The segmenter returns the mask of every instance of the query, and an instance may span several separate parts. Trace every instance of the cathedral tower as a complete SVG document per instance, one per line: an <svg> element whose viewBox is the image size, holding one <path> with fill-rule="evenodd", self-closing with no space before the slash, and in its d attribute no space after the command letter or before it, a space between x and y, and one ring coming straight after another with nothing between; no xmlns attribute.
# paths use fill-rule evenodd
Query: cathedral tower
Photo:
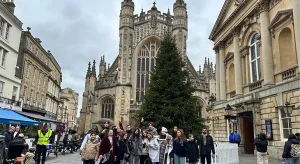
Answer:
<svg viewBox="0 0 300 164"><path fill-rule="evenodd" d="M173 22L173 34L176 38L176 40L177 46L184 60L185 60L186 54L186 46L188 31L188 21L187 10L187 6L184 0L176 0L176 1L173 6L174 17Z"/></svg>
<svg viewBox="0 0 300 164"><path fill-rule="evenodd" d="M119 56L121 57L120 66L120 72L121 70L119 77L120 81L118 81L119 83L124 84L130 84L131 74L130 76L132 57L132 51L133 47L132 46L133 40L134 20L133 18L134 14L134 2L131 1L133 0L124 0L121 5L120 19L119 30L119 35L120 39L119 44Z"/></svg>

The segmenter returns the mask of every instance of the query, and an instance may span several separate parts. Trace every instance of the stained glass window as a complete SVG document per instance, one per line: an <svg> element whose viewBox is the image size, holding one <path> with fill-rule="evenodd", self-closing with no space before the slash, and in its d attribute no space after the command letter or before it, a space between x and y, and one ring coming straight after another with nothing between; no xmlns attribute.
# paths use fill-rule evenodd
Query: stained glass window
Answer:
<svg viewBox="0 0 300 164"><path fill-rule="evenodd" d="M102 103L101 118L109 118L113 119L114 117L114 104L112 99L106 98L108 99L104 99Z"/></svg>
<svg viewBox="0 0 300 164"><path fill-rule="evenodd" d="M153 71L155 66L155 59L157 56L158 51L159 49L160 43L155 40L149 40L140 50L137 61L137 71L136 98L137 101L143 101L144 97L145 91L149 86L151 75L151 71Z"/></svg>
<svg viewBox="0 0 300 164"><path fill-rule="evenodd" d="M261 72L260 55L260 50L258 37L260 36L256 33L252 36L250 44L250 64L251 82L255 82L261 79Z"/></svg>

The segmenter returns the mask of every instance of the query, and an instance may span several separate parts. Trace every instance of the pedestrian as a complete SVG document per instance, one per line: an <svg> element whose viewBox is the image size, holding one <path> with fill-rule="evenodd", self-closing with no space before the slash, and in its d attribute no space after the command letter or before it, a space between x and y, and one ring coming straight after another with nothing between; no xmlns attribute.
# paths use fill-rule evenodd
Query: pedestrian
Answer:
<svg viewBox="0 0 300 164"><path fill-rule="evenodd" d="M264 133L260 133L258 137L256 137L254 143L256 147L257 153L257 164L268 164L268 157L267 150L268 142L266 138L266 135Z"/></svg>
<svg viewBox="0 0 300 164"><path fill-rule="evenodd" d="M147 137L149 141L148 148L149 146L149 156L151 160L151 164L157 164L159 161L159 144L157 139L155 137L154 139L153 133L149 132L147 133Z"/></svg>
<svg viewBox="0 0 300 164"><path fill-rule="evenodd" d="M15 130L13 134L13 139L18 138L19 134L21 133L20 128L21 127L17 125L15 128Z"/></svg>
<svg viewBox="0 0 300 164"><path fill-rule="evenodd" d="M194 136L195 135L191 134L190 133L189 138L187 145L188 150L187 161L190 164L194 164L198 163L199 159L199 150L198 145L195 140L194 137Z"/></svg>
<svg viewBox="0 0 300 164"><path fill-rule="evenodd" d="M299 158L299 157L294 156L293 152L299 152L300 150L296 150L297 148L299 149L299 141L295 135L294 134L290 134L288 137L288 141L285 142L284 149L282 156L283 160L287 162L287 164L298 164L300 163Z"/></svg>
<svg viewBox="0 0 300 164"><path fill-rule="evenodd" d="M42 164L45 164L46 158L47 146L49 143L51 139L52 141L53 135L51 134L53 134L52 130L48 130L48 123L44 123L40 130L38 130L35 140L37 153L36 160L36 164L40 164L40 158L42 155Z"/></svg>
<svg viewBox="0 0 300 164"><path fill-rule="evenodd" d="M145 164L147 160L147 159L149 156L149 151L148 147L149 141L147 137L147 130L145 129L143 129L142 133L143 133L142 137L143 141L142 140L143 145L142 154L140 158L140 164Z"/></svg>
<svg viewBox="0 0 300 164"><path fill-rule="evenodd" d="M127 149L127 155L126 153L125 158L126 162L129 162L130 150L129 152L128 143L128 134L126 133L124 133L123 139Z"/></svg>
<svg viewBox="0 0 300 164"><path fill-rule="evenodd" d="M91 132L90 134L90 138L87 142L82 150L81 158L83 162L83 164L95 164L96 161L98 161L99 151L99 142L96 138L96 134L95 132Z"/></svg>
<svg viewBox="0 0 300 164"><path fill-rule="evenodd" d="M142 154L143 142L141 141L143 141L140 134L139 129L135 129L133 134L129 137L128 144L130 153L129 162L131 164L139 164L140 162L140 157Z"/></svg>
<svg viewBox="0 0 300 164"><path fill-rule="evenodd" d="M229 136L229 141L230 143L234 143L234 136L233 138L234 134L232 131Z"/></svg>
<svg viewBox="0 0 300 164"><path fill-rule="evenodd" d="M152 122L151 121L148 125L148 132L151 132L154 136L158 135L157 130L154 126L154 123Z"/></svg>
<svg viewBox="0 0 300 164"><path fill-rule="evenodd" d="M162 129L160 137L160 164L169 164L170 160L169 159L169 154L173 147L173 143L172 136L168 134L168 132L167 128L163 127L162 128Z"/></svg>
<svg viewBox="0 0 300 164"><path fill-rule="evenodd" d="M211 164L211 152L213 158L215 157L215 153L214 142L212 136L208 134L208 132L206 128L203 128L202 133L200 136L199 142L200 152L201 164Z"/></svg>
<svg viewBox="0 0 300 164"><path fill-rule="evenodd" d="M101 140L107 135L109 131L109 127L110 123L107 121L106 121L103 126L102 129L103 129L100 135L99 135Z"/></svg>
<svg viewBox="0 0 300 164"><path fill-rule="evenodd" d="M115 160L116 151L117 147L117 141L114 135L114 134L113 130L109 130L108 133L109 134L105 136L101 142L99 152L99 157L101 161L102 159L102 163L110 164L114 164Z"/></svg>
<svg viewBox="0 0 300 164"><path fill-rule="evenodd" d="M172 131L171 134L171 135L174 140L177 136L177 133L178 127L176 126L174 126Z"/></svg>
<svg viewBox="0 0 300 164"><path fill-rule="evenodd" d="M100 138L97 134L98 130L98 127L95 125L93 125L89 131L89 132L84 138L81 144L80 151L82 151L85 145L90 139L90 135L93 131L96 135L96 139L100 142Z"/></svg>
<svg viewBox="0 0 300 164"><path fill-rule="evenodd" d="M130 138L132 134L132 130L130 125L127 125L126 128L126 132L128 136L128 138Z"/></svg>
<svg viewBox="0 0 300 164"><path fill-rule="evenodd" d="M174 161L175 164L185 164L186 162L186 155L188 150L187 145L187 141L184 136L184 131L182 129L178 129L180 130L177 130L177 137L174 141L173 143Z"/></svg>
<svg viewBox="0 0 300 164"><path fill-rule="evenodd" d="M25 146L23 151L21 155L25 160L26 158L25 164L31 164L33 162L34 154L30 152L29 151L29 147L28 142L27 144L24 138L24 134L20 133L19 132L18 136L22 141L24 143L24 147Z"/></svg>
<svg viewBox="0 0 300 164"><path fill-rule="evenodd" d="M238 148L239 146L241 141L241 137L239 133L237 133L236 129L235 132L233 135L233 137L234 143L238 144Z"/></svg>
<svg viewBox="0 0 300 164"><path fill-rule="evenodd" d="M129 155L128 148L127 150L127 145L124 140L125 133L119 133L118 137L117 146L116 156L116 160L115 164L127 164L126 157L127 156Z"/></svg>
<svg viewBox="0 0 300 164"><path fill-rule="evenodd" d="M5 143L5 147L8 148L11 141L12 141L14 132L15 131L15 127L13 126L12 125L9 129L9 130L4 131L3 135L5 136L4 143Z"/></svg>

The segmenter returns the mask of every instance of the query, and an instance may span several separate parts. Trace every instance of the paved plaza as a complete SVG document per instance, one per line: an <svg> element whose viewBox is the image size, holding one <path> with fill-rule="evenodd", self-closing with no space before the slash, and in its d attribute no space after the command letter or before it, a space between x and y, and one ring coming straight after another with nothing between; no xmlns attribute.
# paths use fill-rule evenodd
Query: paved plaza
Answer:
<svg viewBox="0 0 300 164"><path fill-rule="evenodd" d="M79 164L83 163L81 162L79 153L76 153L72 154L66 153L66 155L59 154L58 158L51 154L47 159L46 164ZM256 156L247 154L242 154L238 157L240 157L239 163L242 164L256 164ZM281 162L281 161L277 159L269 158L269 163L272 164L280 164Z"/></svg>

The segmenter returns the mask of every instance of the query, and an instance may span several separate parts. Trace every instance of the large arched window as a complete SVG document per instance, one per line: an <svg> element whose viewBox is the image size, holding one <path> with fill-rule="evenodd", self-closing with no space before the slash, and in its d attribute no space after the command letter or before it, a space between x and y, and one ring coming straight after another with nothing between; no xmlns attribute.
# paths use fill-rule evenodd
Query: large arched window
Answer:
<svg viewBox="0 0 300 164"><path fill-rule="evenodd" d="M101 118L107 118L114 119L114 103L112 99L108 98L107 98L103 100L102 103Z"/></svg>
<svg viewBox="0 0 300 164"><path fill-rule="evenodd" d="M160 46L160 43L156 40L149 40L141 49L137 56L137 72L136 95L136 101L143 101L146 90L149 86L151 74L149 73L154 70L157 54Z"/></svg>
<svg viewBox="0 0 300 164"><path fill-rule="evenodd" d="M258 37L259 37L258 33L256 33L251 37L250 42L250 56L249 54L250 62L250 68L251 78L251 82L255 82L261 79L261 72L260 55L260 50Z"/></svg>
<svg viewBox="0 0 300 164"><path fill-rule="evenodd" d="M279 39L280 61L281 69L281 70L285 70L290 68L296 65L297 63L296 53L295 51L292 34L291 30L289 28L285 28L280 32Z"/></svg>

